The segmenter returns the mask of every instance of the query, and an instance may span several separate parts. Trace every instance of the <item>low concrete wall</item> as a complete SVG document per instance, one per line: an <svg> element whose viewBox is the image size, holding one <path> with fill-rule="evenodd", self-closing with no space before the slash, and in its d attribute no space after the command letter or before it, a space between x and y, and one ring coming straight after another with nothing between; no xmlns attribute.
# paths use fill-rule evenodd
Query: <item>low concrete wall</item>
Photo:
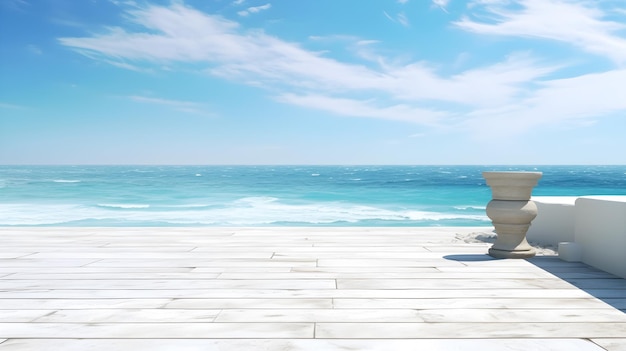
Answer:
<svg viewBox="0 0 626 351"><path fill-rule="evenodd" d="M582 261L590 265L610 273L626 278L626 196L585 196L577 199L575 203L575 242L582 246Z"/></svg>
<svg viewBox="0 0 626 351"><path fill-rule="evenodd" d="M538 212L537 216L533 221L527 233L527 239L532 242L557 247L559 242L571 242L575 240L575 203L578 197L574 196L535 196L531 198L536 204Z"/></svg>

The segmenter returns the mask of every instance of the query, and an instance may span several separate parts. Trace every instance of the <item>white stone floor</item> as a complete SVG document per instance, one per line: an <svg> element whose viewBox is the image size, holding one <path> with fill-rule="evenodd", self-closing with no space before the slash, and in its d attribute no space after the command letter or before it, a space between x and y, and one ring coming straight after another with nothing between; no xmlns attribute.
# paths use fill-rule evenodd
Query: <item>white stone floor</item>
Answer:
<svg viewBox="0 0 626 351"><path fill-rule="evenodd" d="M19 350L110 350L295 350L299 351L328 350L541 350L626 351L626 281L580 263L567 263L549 255L526 260L498 260L485 256L489 243L466 243L457 236L473 232L489 232L491 228L321 228L4 228L0 229L0 351Z"/></svg>

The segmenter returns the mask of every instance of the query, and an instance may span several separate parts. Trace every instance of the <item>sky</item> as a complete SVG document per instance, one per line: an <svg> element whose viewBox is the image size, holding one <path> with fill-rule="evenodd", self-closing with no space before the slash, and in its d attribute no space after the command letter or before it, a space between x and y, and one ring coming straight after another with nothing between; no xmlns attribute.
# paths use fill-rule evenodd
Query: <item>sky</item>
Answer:
<svg viewBox="0 0 626 351"><path fill-rule="evenodd" d="M300 0L154 0L1 0L0 5L0 164L375 164L528 164L626 164L626 0Z"/></svg>

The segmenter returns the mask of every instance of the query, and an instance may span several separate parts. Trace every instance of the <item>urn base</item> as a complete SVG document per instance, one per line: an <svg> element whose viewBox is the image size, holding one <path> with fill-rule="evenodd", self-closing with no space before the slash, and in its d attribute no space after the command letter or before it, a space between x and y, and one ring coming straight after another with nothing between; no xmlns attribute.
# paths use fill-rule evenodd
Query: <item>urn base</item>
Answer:
<svg viewBox="0 0 626 351"><path fill-rule="evenodd" d="M489 255L495 258L504 258L502 259L510 258L521 259L534 257L536 255L536 251L532 248L527 250L516 251L502 250L494 249L493 247L488 250Z"/></svg>

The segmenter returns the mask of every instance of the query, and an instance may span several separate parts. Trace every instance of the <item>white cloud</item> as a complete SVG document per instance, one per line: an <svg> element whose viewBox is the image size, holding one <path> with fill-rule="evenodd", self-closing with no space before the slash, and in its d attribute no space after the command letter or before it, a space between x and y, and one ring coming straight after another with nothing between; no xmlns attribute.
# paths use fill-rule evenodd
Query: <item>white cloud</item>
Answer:
<svg viewBox="0 0 626 351"><path fill-rule="evenodd" d="M432 5L441 9L445 12L447 12L446 8L449 2L449 0L432 0Z"/></svg>
<svg viewBox="0 0 626 351"><path fill-rule="evenodd" d="M555 80L552 75L561 69L563 64L547 63L529 53L513 53L503 60L469 68L454 74L442 75L438 67L422 61L395 62L371 50L367 53L368 65L347 62L327 57L324 53L307 50L297 43L289 42L257 30L246 30L237 23L219 16L206 14L180 4L175 4L168 7L150 6L129 11L135 29L111 28L105 33L83 38L60 38L59 42L91 58L129 69L159 69L164 66L176 70L178 65L190 63L213 76L267 89L280 102L347 116L396 120L431 126L463 127L477 132L486 125L509 133L522 132L539 125L565 121L593 120L604 114L626 109L620 84L626 80L626 74L619 70L576 76ZM135 101L159 103L177 108L197 108L149 98L136 96ZM352 41L354 47L369 48L374 41L342 36L342 40ZM466 20L457 24L466 28L479 24ZM508 19L519 15L507 10ZM137 24L146 28L137 32ZM539 14L538 24L543 20L543 14ZM548 30L531 29L538 33Z"/></svg>
<svg viewBox="0 0 626 351"><path fill-rule="evenodd" d="M606 20L604 12L593 6L594 2L584 1L562 1L528 0L506 1L493 0L487 1L483 0L472 3L486 12L482 17L486 20L476 20L466 17L455 23L460 28L478 33L505 36L514 36L549 39L568 43L590 53L604 56L619 63L626 63L626 39L623 35L626 25L622 23Z"/></svg>
<svg viewBox="0 0 626 351"><path fill-rule="evenodd" d="M178 111L195 114L210 115L210 114L203 110L202 104L194 102L179 100L175 100L158 98L135 95L127 97L136 102L167 106L172 108Z"/></svg>
<svg viewBox="0 0 626 351"><path fill-rule="evenodd" d="M599 116L606 115L619 111L626 111L626 101L623 97L623 83L626 79L626 69L583 75L577 77L553 80L541 83L539 88L526 98L514 103L494 109L477 110L471 113L466 125L475 131L476 135L493 138L501 134L504 139L513 133L522 134L542 125L566 125L574 123L579 126L592 125Z"/></svg>
<svg viewBox="0 0 626 351"><path fill-rule="evenodd" d="M339 115L353 117L366 117L401 121L421 124L433 126L441 126L439 120L447 114L430 110L417 108L407 104L401 104L380 106L374 101L330 97L321 95L299 95L287 93L277 97L277 100L283 102L309 108L322 110Z"/></svg>
<svg viewBox="0 0 626 351"><path fill-rule="evenodd" d="M257 13L261 11L270 9L272 4L268 3L267 4L259 6L253 7L249 7L245 10L240 11L237 13L241 16L245 16L244 17L254 13Z"/></svg>

